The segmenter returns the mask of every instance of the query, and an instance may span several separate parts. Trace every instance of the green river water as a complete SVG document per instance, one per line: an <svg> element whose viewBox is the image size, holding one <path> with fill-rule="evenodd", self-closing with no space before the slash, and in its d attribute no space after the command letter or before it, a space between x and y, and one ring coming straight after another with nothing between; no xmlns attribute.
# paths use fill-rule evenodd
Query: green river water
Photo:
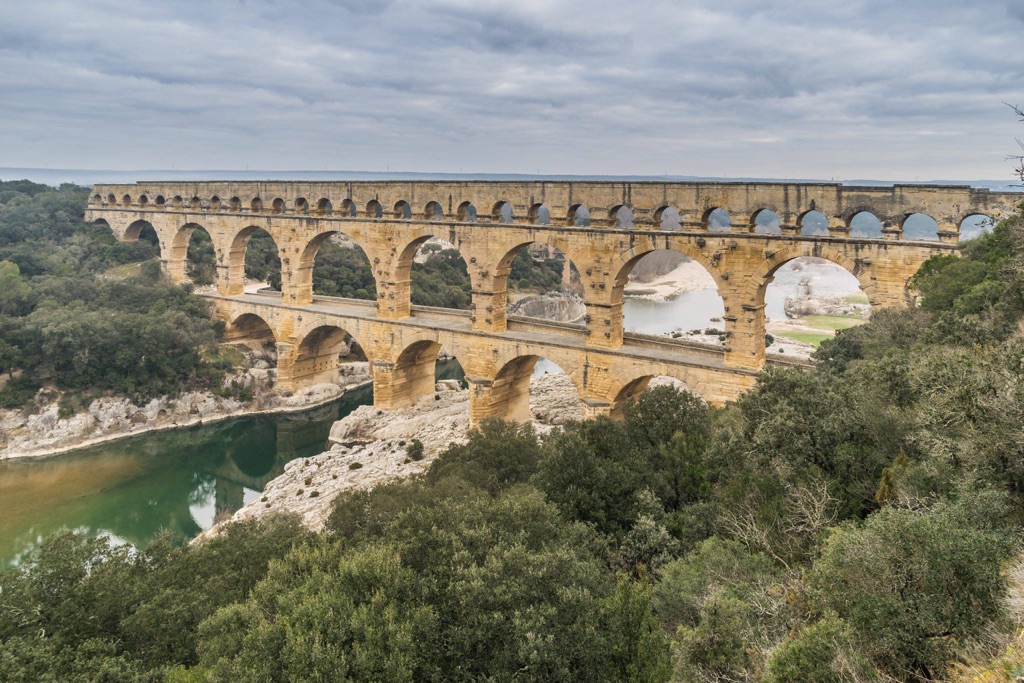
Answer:
<svg viewBox="0 0 1024 683"><path fill-rule="evenodd" d="M191 538L211 526L216 518L228 515L259 498L265 484L282 473L286 462L324 452L332 423L361 406L372 404L372 387L367 386L349 391L336 401L298 413L245 416L206 425L137 435L51 457L0 460L0 569L16 566L47 536L62 529L73 529L142 547L164 529L183 539ZM455 360L437 362L437 379L463 379L462 367Z"/></svg>
<svg viewBox="0 0 1024 683"><path fill-rule="evenodd" d="M323 452L332 423L361 405L372 403L372 389L368 386L348 392L339 400L301 413L249 416L211 424L130 437L48 458L0 461L0 568L15 566L45 537L63 528L77 529L141 547L165 528L185 540L211 526L216 516L231 513L258 498L265 484L281 473L287 461Z"/></svg>

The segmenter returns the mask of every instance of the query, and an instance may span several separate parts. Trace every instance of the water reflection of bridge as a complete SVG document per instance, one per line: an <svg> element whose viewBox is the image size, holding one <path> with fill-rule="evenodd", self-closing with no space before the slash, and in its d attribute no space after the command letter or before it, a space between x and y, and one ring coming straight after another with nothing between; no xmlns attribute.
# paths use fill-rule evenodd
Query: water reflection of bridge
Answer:
<svg viewBox="0 0 1024 683"><path fill-rule="evenodd" d="M274 449L267 448L265 443L255 443L250 439L240 439L231 443L218 461L211 461L204 470L215 479L215 515L232 514L245 505L245 490L262 491L269 482L283 473L285 464L297 458L321 452L326 442L330 427L339 417L340 403L334 402L305 412L278 417L274 426Z"/></svg>

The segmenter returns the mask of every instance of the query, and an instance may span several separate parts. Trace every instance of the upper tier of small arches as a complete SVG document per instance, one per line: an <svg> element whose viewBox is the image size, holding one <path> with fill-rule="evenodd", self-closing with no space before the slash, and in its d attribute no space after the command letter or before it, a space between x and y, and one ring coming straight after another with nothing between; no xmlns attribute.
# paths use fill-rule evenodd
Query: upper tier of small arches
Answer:
<svg viewBox="0 0 1024 683"><path fill-rule="evenodd" d="M693 210L668 202L652 206L634 206L624 201L605 208L574 202L566 208L551 207L541 201L519 206L504 198L480 207L469 201L454 202L452 197L389 201L375 197L364 200L311 195L286 198L274 196L170 196L142 193L117 195L112 192L104 196L98 192L91 197L90 205L96 207L236 213L340 218L344 219L506 223L623 229L734 232L899 239L956 242L962 227L969 228L982 219L994 223L994 216L969 209L942 223L923 211L905 212L888 216L870 206L851 207L837 215L827 216L811 200L801 211L782 211L773 206L763 206L730 213L727 206L708 206Z"/></svg>

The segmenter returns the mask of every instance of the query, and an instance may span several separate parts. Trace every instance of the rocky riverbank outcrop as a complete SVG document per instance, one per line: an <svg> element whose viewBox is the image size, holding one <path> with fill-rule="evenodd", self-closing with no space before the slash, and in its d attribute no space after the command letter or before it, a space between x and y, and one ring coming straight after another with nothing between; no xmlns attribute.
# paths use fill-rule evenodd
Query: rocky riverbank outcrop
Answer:
<svg viewBox="0 0 1024 683"><path fill-rule="evenodd" d="M269 482L260 499L236 512L230 521L253 519L266 515L283 512L299 514L306 525L315 530L322 529L330 514L334 498L344 490L367 489L389 480L422 472L450 444L464 442L469 428L468 393L458 381L448 380L437 383L434 394L423 398L410 408L385 412L369 406L362 406L334 424L330 438L331 446L328 451L312 457L294 460L286 464L282 475ZM530 405L536 430L542 434L569 420L583 419L584 409L571 380L565 373L540 375L532 380ZM202 534L199 539L218 533L219 524ZM414 439L422 444L422 455L417 454Z"/></svg>
<svg viewBox="0 0 1024 683"><path fill-rule="evenodd" d="M233 374L225 381L251 390L252 400L244 401L207 392L187 392L174 397L155 398L143 405L137 405L125 397L103 397L94 399L85 410L69 415L62 415L59 400L52 398L43 403L32 413L22 410L0 410L0 459L49 455L145 432L184 427L253 413L299 411L338 398L345 390L371 381L367 362L343 364L337 383L316 384L293 393L279 391L274 386L275 372L264 359L257 359L251 367Z"/></svg>
<svg viewBox="0 0 1024 683"><path fill-rule="evenodd" d="M538 318L560 322L573 323L582 323L586 314L586 306L582 297L578 293L558 291L537 295L532 295L521 298L508 306L507 311L508 315Z"/></svg>

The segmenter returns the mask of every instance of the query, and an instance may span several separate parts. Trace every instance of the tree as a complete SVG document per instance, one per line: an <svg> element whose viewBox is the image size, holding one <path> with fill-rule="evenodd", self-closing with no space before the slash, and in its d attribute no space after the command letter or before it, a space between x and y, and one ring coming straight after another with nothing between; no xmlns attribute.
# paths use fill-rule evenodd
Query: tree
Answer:
<svg viewBox="0 0 1024 683"><path fill-rule="evenodd" d="M1002 613L1006 582L1000 566L1018 547L1012 533L997 529L995 522L1005 510L999 495L981 490L958 501L940 503L929 509L914 510L886 507L870 516L862 523L848 523L833 531L810 575L810 592L814 603L823 611L830 610L851 625L859 646L876 667L901 680L940 678L964 642L981 637Z"/></svg>
<svg viewBox="0 0 1024 683"><path fill-rule="evenodd" d="M0 264L0 316L7 315L19 315L27 308L32 291L32 287L21 275L19 267L10 261L2 260Z"/></svg>
<svg viewBox="0 0 1024 683"><path fill-rule="evenodd" d="M1024 155L1010 155L1007 159L1017 162L1017 166L1014 172L1024 182ZM1019 117L1021 121L1024 121L1024 109L1013 105L1009 105ZM1020 147L1024 150L1024 141L1018 139L1017 142Z"/></svg>
<svg viewBox="0 0 1024 683"><path fill-rule="evenodd" d="M772 654L767 664L763 683L867 683L878 679L878 674L856 646L855 636L848 624L832 614L827 614L823 619L799 630L781 644Z"/></svg>
<svg viewBox="0 0 1024 683"><path fill-rule="evenodd" d="M458 477L494 495L517 483L524 483L536 472L540 455L540 446L532 426L499 420L487 420L476 430L471 430L467 443L452 445L433 462L427 474L427 480L433 482L445 477Z"/></svg>

